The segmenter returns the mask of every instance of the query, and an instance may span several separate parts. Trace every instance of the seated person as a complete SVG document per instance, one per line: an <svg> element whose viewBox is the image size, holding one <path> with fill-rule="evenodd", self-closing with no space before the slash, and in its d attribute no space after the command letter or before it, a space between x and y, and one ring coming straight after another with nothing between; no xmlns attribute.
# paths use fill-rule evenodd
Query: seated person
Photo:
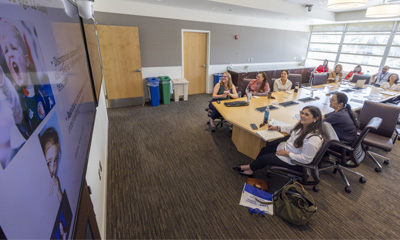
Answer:
<svg viewBox="0 0 400 240"><path fill-rule="evenodd" d="M330 72L328 79L328 83L337 82L341 82L343 77L342 69L342 65L341 64L337 64L335 67L335 70Z"/></svg>
<svg viewBox="0 0 400 240"><path fill-rule="evenodd" d="M290 90L292 86L292 82L288 79L289 74L288 70L283 70L281 73L281 78L275 80L274 83L274 92L281 91L285 91Z"/></svg>
<svg viewBox="0 0 400 240"><path fill-rule="evenodd" d="M316 68L314 73L322 73L329 72L328 61L326 58L323 62L323 65L320 65Z"/></svg>
<svg viewBox="0 0 400 240"><path fill-rule="evenodd" d="M322 145L323 141L322 134L322 115L320 109L314 106L306 106L300 113L300 121L293 126L276 126L268 125L268 130L279 130L277 131L288 133L290 136L287 141L279 140L271 144L267 144L267 146L262 149L256 159L251 163L247 165L241 165L233 167L233 169L239 172L241 175L252 176L253 172L268 166L280 166L299 171L301 171L302 167L294 164L290 161L294 160L306 164L311 163L313 159Z"/></svg>
<svg viewBox="0 0 400 240"><path fill-rule="evenodd" d="M226 100L232 98L237 98L237 92L235 87L233 83L232 84L231 76L228 72L224 72L223 74L220 82L216 84L213 91L213 96L212 94L213 99L212 101L222 100ZM213 106L212 102L210 102L209 107L210 111L209 116L209 122L213 132L214 130L215 132L215 126L214 119L215 119L221 116L217 109Z"/></svg>
<svg viewBox="0 0 400 240"><path fill-rule="evenodd" d="M351 81L354 75L354 74L363 75L361 66L359 65L358 65L353 69L355 70L351 71L347 74L345 78L346 80L350 80Z"/></svg>
<svg viewBox="0 0 400 240"><path fill-rule="evenodd" d="M265 72L261 72L257 74L257 79L251 80L246 88L246 94L245 94L247 97L247 93L252 93L252 96L267 96L268 93L270 89L269 90L269 85L267 80Z"/></svg>
<svg viewBox="0 0 400 240"><path fill-rule="evenodd" d="M389 77L389 82L383 82L380 86L381 88L386 89L397 91L400 91L400 84L398 82L399 78L398 74L394 73L392 73Z"/></svg>
<svg viewBox="0 0 400 240"><path fill-rule="evenodd" d="M351 107L348 103L348 98L346 94L342 93L336 93L331 97L329 106L334 109L334 111L324 115L324 121L330 123L334 129L340 141L345 144L351 146L357 138L357 130L359 126L359 123L354 112L352 111Z"/></svg>
<svg viewBox="0 0 400 240"><path fill-rule="evenodd" d="M389 66L384 66L382 69L382 71L378 73L373 75L371 78L371 84L376 84L380 86L382 83L387 82L388 82L389 78L389 76L392 74L389 72L390 68Z"/></svg>

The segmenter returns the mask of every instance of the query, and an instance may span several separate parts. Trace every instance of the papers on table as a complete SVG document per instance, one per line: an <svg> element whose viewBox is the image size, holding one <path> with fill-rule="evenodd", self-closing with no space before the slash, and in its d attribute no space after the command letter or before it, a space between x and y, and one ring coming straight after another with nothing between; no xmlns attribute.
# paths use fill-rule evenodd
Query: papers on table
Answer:
<svg viewBox="0 0 400 240"><path fill-rule="evenodd" d="M386 91L382 91L381 94L389 95L393 96L398 94L397 93Z"/></svg>
<svg viewBox="0 0 400 240"><path fill-rule="evenodd" d="M270 122L269 124L275 126L290 126L290 124L289 124L285 122L284 122L274 119L272 119L271 117Z"/></svg>
<svg viewBox="0 0 400 240"><path fill-rule="evenodd" d="M252 186L246 183L245 184L242 193L239 205L243 206L257 209L266 213L270 215L273 215L273 195L270 193L263 191Z"/></svg>

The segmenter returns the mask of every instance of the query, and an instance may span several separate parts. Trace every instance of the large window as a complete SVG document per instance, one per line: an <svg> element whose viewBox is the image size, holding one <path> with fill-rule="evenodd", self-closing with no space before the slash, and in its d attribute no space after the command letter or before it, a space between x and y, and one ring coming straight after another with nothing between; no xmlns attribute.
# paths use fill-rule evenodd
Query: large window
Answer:
<svg viewBox="0 0 400 240"><path fill-rule="evenodd" d="M310 38L310 42L306 61L306 65L315 66L322 64L323 60L326 59L330 62L329 67L332 68L334 63L336 59L339 46L344 28L344 25L331 25L317 26L313 26L313 31Z"/></svg>
<svg viewBox="0 0 400 240"><path fill-rule="evenodd" d="M400 24L398 24L397 30L393 39L393 41L386 61L386 65L388 65L391 67L390 72L400 73Z"/></svg>
<svg viewBox="0 0 400 240"><path fill-rule="evenodd" d="M342 64L345 72L353 70L356 65L361 65L364 73L375 74L383 64L389 65L393 71L395 70L400 72L400 25L397 29L397 31L392 44L391 40L393 27L398 22L378 22L376 23L358 23L334 25L325 25L313 26L309 46L306 62L306 65L315 66L322 64L323 59L328 59L330 63L328 68L333 69L335 64ZM385 55L387 49L390 48L389 54Z"/></svg>

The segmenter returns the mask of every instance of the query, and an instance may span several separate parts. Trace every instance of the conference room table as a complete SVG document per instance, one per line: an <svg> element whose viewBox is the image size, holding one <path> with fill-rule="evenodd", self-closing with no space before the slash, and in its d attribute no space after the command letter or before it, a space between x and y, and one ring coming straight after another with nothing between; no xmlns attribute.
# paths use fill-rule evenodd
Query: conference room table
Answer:
<svg viewBox="0 0 400 240"><path fill-rule="evenodd" d="M333 111L329 106L330 97L336 92L344 92L349 98L349 103L353 110L358 110L362 108L364 101L385 102L397 96L400 96L400 92L385 90L371 86L366 86L365 88L352 91L355 84L349 83L342 84L336 83L330 83L332 84L318 85L310 87L300 88L296 94L295 90L276 92L271 93L273 98L265 96L253 96L248 106L228 107L224 105L224 103L236 101L247 101L246 97L221 101L218 103L214 101L213 104L225 120L232 124L232 140L238 151L255 160L262 147L263 149L268 141L268 137L265 141L257 132L263 130L267 130L267 125L260 127L264 117L264 112L255 109L271 105L278 108L270 111L269 118L273 125L279 125L286 124L295 125L299 120L299 112L306 106L310 105L319 107L323 115ZM299 103L285 107L280 105L280 103L291 101ZM259 129L253 130L249 124L255 123ZM299 101L305 98L311 98L311 96L316 99L309 101ZM276 139L271 137L271 141Z"/></svg>

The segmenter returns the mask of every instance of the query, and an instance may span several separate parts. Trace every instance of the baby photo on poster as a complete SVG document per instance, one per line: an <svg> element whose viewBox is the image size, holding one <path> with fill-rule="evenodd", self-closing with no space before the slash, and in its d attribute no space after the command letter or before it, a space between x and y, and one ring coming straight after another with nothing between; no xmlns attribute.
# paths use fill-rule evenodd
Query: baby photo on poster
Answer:
<svg viewBox="0 0 400 240"><path fill-rule="evenodd" d="M0 164L3 169L10 163L13 157L32 134L38 126L49 113L56 103L55 102L48 76L44 63L43 56L39 42L39 37L33 24L23 21L0 18L0 118L2 122L5 121L2 126L5 130L8 125L8 130L2 131L1 141L9 147L0 149Z"/></svg>

